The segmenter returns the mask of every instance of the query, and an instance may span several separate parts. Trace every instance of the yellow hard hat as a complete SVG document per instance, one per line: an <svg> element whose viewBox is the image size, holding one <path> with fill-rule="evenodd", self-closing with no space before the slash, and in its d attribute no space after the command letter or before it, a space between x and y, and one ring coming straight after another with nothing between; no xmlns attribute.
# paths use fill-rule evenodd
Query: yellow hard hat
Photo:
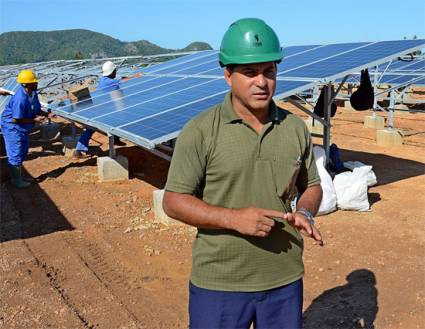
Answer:
<svg viewBox="0 0 425 329"><path fill-rule="evenodd" d="M23 84L38 83L37 77L36 77L35 73L31 70L21 70L18 75L17 80L17 82Z"/></svg>

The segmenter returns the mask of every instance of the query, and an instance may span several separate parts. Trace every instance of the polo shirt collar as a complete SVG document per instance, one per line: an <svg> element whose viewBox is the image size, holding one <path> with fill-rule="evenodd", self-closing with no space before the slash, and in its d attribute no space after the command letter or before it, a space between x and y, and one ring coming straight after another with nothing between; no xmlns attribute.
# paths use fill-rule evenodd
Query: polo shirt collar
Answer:
<svg viewBox="0 0 425 329"><path fill-rule="evenodd" d="M225 123L240 122L243 120L234 112L231 100L231 92L228 92L225 97L222 108L222 116L223 118ZM271 118L272 122L279 122L283 120L284 118L284 113L283 111L279 111L274 101L272 100L269 107L269 117Z"/></svg>

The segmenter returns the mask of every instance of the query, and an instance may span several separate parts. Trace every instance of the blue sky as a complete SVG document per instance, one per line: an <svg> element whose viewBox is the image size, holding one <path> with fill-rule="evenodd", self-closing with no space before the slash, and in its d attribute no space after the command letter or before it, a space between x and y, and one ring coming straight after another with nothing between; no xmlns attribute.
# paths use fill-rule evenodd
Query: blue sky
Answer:
<svg viewBox="0 0 425 329"><path fill-rule="evenodd" d="M255 0L234 1L228 0L152 0L146 1L114 0L74 0L70 1L58 0L0 0L0 32L15 31L44 31L79 28L87 29L106 34L123 41L147 40L165 48L182 48L193 41L206 41L214 48L219 48L221 38L230 23L242 17L258 17L263 19L276 30L283 45L319 44L358 41L372 41L402 39L404 37L412 38L414 34L421 38L425 38L425 0L358 0L354 1L318 0Z"/></svg>

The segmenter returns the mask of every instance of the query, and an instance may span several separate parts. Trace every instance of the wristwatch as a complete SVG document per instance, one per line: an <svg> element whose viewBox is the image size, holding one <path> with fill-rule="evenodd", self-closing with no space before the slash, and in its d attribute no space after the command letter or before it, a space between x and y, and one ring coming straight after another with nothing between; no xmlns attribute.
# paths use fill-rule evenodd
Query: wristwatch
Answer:
<svg viewBox="0 0 425 329"><path fill-rule="evenodd" d="M302 207L298 209L297 208L296 212L303 214L307 219L310 224L310 225L314 225L314 220L313 216L311 212L305 208Z"/></svg>

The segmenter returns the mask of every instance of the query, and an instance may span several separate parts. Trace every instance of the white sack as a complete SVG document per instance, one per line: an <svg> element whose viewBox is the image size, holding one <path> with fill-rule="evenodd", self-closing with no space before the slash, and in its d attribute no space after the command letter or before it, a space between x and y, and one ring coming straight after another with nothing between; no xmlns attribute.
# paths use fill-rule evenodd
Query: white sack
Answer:
<svg viewBox="0 0 425 329"><path fill-rule="evenodd" d="M367 192L368 188L367 180L367 176L371 169L371 166L363 166L358 168L354 168L353 172L344 172L335 176L333 183L336 191L338 208L346 210L368 211L370 207L368 200L368 196Z"/></svg>
<svg viewBox="0 0 425 329"><path fill-rule="evenodd" d="M367 165L359 161L348 161L343 163L345 168L349 169L353 171L355 167L356 168L359 168ZM370 167L370 170L367 175L367 183L369 187L377 184L377 178L375 174L372 169L373 167L371 166L367 166Z"/></svg>
<svg viewBox="0 0 425 329"><path fill-rule="evenodd" d="M326 159L326 155L324 149L319 146L314 146L313 151L318 171L321 181L321 185L323 192L322 200L318 211L317 216L324 215L328 213L332 212L336 210L337 201L337 197L333 183L331 177L325 168Z"/></svg>

